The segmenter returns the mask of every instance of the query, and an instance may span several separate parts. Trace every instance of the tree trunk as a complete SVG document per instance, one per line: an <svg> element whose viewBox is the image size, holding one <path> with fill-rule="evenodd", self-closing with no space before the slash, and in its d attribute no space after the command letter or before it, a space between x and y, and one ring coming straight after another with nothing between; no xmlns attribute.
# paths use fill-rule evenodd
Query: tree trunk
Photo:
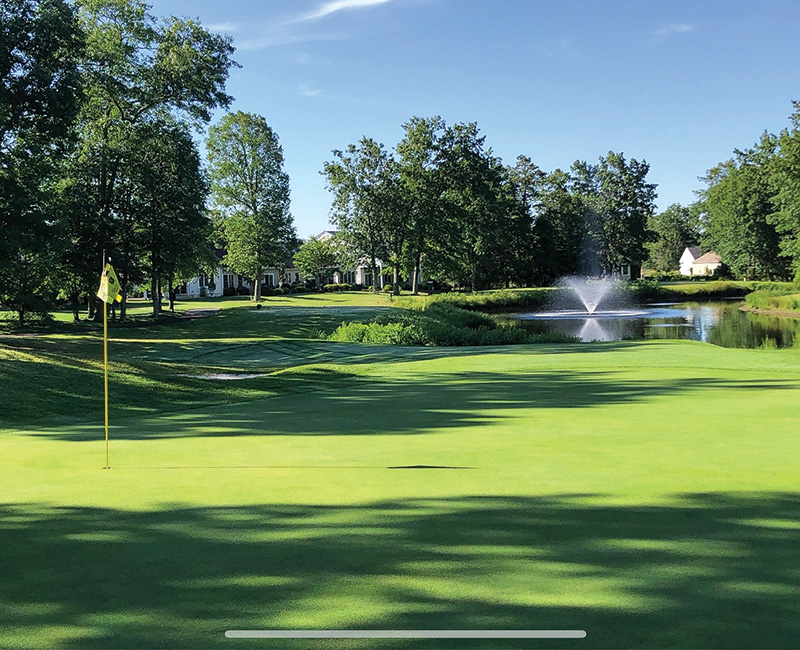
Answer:
<svg viewBox="0 0 800 650"><path fill-rule="evenodd" d="M161 309L159 286L158 278L154 275L151 279L151 294L153 309L153 317L157 317L160 313L160 307Z"/></svg>
<svg viewBox="0 0 800 650"><path fill-rule="evenodd" d="M261 299L261 278L263 274L263 270L259 269L254 280L253 292L253 296L252 300L257 303L259 303Z"/></svg>
<svg viewBox="0 0 800 650"><path fill-rule="evenodd" d="M371 260L372 264L373 286L373 290L376 294L380 291L378 269L376 260L373 256Z"/></svg>
<svg viewBox="0 0 800 650"><path fill-rule="evenodd" d="M18 323L20 327L24 327L24 318L25 310L21 307L18 311Z"/></svg>
<svg viewBox="0 0 800 650"><path fill-rule="evenodd" d="M417 252L415 258L415 263L412 276L412 291L414 295L418 295L419 291L420 271L421 256L421 252Z"/></svg>
<svg viewBox="0 0 800 650"><path fill-rule="evenodd" d="M78 294L76 290L70 294L72 304L73 318L76 322L80 320L79 313Z"/></svg>
<svg viewBox="0 0 800 650"><path fill-rule="evenodd" d="M392 287L392 291L393 295L400 295L400 285L399 287L400 282L399 269L396 263L393 269L393 273L392 280L393 282Z"/></svg>

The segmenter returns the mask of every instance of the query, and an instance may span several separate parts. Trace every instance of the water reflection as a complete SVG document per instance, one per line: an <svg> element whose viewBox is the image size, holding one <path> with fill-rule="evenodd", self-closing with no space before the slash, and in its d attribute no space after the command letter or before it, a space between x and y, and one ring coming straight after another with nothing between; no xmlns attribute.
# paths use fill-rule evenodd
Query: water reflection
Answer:
<svg viewBox="0 0 800 650"><path fill-rule="evenodd" d="M512 315L521 326L533 333L559 331L586 342L640 339L688 339L702 341L725 347L746 348L771 347L781 348L800 347L800 319L780 318L744 312L739 309L740 303L722 303L692 303L655 305L625 312L601 312L592 317L580 312L556 312Z"/></svg>

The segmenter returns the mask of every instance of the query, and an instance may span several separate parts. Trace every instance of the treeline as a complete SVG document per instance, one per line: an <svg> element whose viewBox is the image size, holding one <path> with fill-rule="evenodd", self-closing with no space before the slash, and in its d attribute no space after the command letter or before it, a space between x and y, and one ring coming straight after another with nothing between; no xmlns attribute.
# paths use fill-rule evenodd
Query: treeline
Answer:
<svg viewBox="0 0 800 650"><path fill-rule="evenodd" d="M414 117L403 125L404 137L392 151L367 136L335 154L322 170L333 197L331 221L340 230L339 264L365 263L373 269L372 276L377 288L379 260L392 269L395 292L402 279L408 281L417 291L420 267L424 266L426 277L473 290L495 287L544 285L563 275L574 273L600 274L618 272L626 264L636 273L647 256L648 221L654 213L655 185L646 182L649 165L611 151L595 165L577 160L568 171L544 172L527 156L519 156L514 166L507 166L488 148L475 123L448 125L440 117L424 118Z"/></svg>
<svg viewBox="0 0 800 650"><path fill-rule="evenodd" d="M747 149L735 149L732 158L710 169L704 179L707 185L693 209L697 213L702 242L705 247L715 250L729 268L733 277L744 279L791 279L800 281L800 103L794 102L795 111L791 118L791 125L776 135L765 132L757 143Z"/></svg>

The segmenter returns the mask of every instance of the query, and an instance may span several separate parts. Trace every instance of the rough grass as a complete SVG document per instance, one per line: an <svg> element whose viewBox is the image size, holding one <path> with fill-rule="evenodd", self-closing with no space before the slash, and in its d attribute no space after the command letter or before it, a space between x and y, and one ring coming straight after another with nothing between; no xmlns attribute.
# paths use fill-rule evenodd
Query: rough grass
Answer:
<svg viewBox="0 0 800 650"><path fill-rule="evenodd" d="M773 290L764 290L756 291L748 295L745 301L748 306L761 310L770 310L784 312L800 312L800 293L795 285L793 289Z"/></svg>
<svg viewBox="0 0 800 650"><path fill-rule="evenodd" d="M306 648L308 642L265 643L224 639L225 629L304 628L409 629L586 629L591 648L790 648L800 636L796 559L800 540L800 442L794 405L800 398L800 358L791 351L736 350L683 341L468 348L415 348L335 343L314 338L312 329L330 330L344 314L330 314L324 300L307 311L290 305L258 311L248 307L227 309L207 319L160 327L119 330L113 342L111 470L104 470L99 339L95 333L0 338L6 399L0 406L0 576L0 626L5 647L72 648L237 647ZM224 383L177 376L213 370L267 373L259 378ZM339 648L441 648L443 642L397 641L327 644ZM499 641L495 648L575 647L575 641ZM450 648L486 648L484 641L452 641ZM347 306L372 319L379 307Z"/></svg>

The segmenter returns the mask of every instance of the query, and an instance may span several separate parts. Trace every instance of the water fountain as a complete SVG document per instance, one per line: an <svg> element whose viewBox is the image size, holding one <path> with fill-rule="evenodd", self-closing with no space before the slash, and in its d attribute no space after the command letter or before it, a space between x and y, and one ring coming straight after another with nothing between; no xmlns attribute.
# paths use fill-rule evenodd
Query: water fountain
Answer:
<svg viewBox="0 0 800 650"><path fill-rule="evenodd" d="M571 276L563 278L557 284L564 290L556 292L556 297L553 302L553 308L547 311L516 315L521 320L559 321L560 325L557 329L585 341L605 341L618 339L624 336L619 330L617 323L620 319L640 319L648 314L647 310L630 308L622 283L611 279L590 279Z"/></svg>

